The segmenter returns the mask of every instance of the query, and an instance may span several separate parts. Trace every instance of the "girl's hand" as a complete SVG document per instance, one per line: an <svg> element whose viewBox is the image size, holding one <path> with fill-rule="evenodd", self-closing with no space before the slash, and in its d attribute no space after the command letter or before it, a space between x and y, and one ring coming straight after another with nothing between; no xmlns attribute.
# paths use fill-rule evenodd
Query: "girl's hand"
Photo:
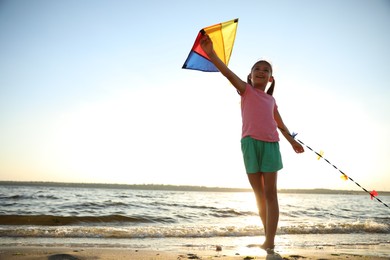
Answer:
<svg viewBox="0 0 390 260"><path fill-rule="evenodd" d="M206 33L201 39L200 41L200 45L204 52L209 56L211 56L213 53L213 43L212 41Z"/></svg>
<svg viewBox="0 0 390 260"><path fill-rule="evenodd" d="M296 153L303 153L304 151L304 149L302 145L296 141L294 140L291 144L293 148Z"/></svg>

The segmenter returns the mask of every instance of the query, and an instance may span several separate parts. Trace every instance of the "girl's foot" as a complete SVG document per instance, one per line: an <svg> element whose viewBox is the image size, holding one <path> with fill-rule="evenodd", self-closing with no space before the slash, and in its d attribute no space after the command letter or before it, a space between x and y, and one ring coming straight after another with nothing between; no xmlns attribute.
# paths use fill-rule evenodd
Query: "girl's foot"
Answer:
<svg viewBox="0 0 390 260"><path fill-rule="evenodd" d="M284 259L280 256L282 255L280 255L273 250L275 249L268 249L270 248L266 249L267 254L266 259L267 260L282 260Z"/></svg>
<svg viewBox="0 0 390 260"><path fill-rule="evenodd" d="M259 247L266 251L267 254L266 259L267 260L283 260L283 259L279 254L274 251L275 245L269 245L265 242Z"/></svg>
<svg viewBox="0 0 390 260"><path fill-rule="evenodd" d="M270 245L265 242L264 243L264 244L259 247L266 251L269 250L273 250L275 247L275 245Z"/></svg>

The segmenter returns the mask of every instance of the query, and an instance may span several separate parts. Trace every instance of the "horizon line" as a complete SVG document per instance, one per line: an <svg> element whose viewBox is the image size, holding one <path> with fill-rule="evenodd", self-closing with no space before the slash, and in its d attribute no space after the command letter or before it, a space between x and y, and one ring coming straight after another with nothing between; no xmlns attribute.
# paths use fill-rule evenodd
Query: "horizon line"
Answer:
<svg viewBox="0 0 390 260"><path fill-rule="evenodd" d="M114 188L121 189L125 188L143 190L160 190L183 191L198 191L221 192L249 192L253 190L250 188L216 187L196 185L185 185L163 184L131 184L109 183L97 183L75 182L65 182L43 181L9 181L0 180L0 185L8 185L37 186L71 187L88 188ZM304 193L327 194L365 194L365 191L355 190L346 190L322 188L282 188L277 191L283 193ZM376 191L386 196L390 196L390 191Z"/></svg>

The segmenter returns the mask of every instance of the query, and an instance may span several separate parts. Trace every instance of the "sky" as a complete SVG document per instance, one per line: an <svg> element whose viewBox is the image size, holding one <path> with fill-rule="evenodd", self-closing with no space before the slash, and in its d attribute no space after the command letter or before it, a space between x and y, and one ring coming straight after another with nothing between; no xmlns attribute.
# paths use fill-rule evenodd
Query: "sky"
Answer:
<svg viewBox="0 0 390 260"><path fill-rule="evenodd" d="M236 40L228 67L244 80L257 59L267 59L272 63L276 85L274 94L281 116L290 131L298 133L297 138L317 151L324 150L324 157L368 190L390 191L390 101L390 2L385 0L261 1L191 1L47 0L1 0L0 9L0 180L137 184L193 185L215 187L249 187L240 148L241 128L240 98L230 83L219 73L211 73L181 69L200 28L239 18ZM284 167L278 174L278 188L361 190L354 182L342 180L338 171L307 149L304 154L296 154L280 133L280 144Z"/></svg>

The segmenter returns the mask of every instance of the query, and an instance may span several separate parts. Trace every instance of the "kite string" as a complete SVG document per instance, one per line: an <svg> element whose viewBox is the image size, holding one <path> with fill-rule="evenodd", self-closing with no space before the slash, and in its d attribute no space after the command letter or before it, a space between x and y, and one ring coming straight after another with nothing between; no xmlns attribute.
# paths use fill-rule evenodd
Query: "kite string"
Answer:
<svg viewBox="0 0 390 260"><path fill-rule="evenodd" d="M298 133L294 133L294 132L291 134L287 132L287 134L291 136L294 139L307 148L317 155L319 158L323 158L329 165L333 166L333 168L339 171L343 176L343 177L347 178L353 182L364 191L367 193L373 198L384 205L385 206L390 209L390 207L375 195L377 195L376 191L370 192L350 177L348 176L336 166L333 164L320 153L317 152L309 146L300 140L296 138L297 134ZM286 133L286 132L284 129L278 128L282 131Z"/></svg>

